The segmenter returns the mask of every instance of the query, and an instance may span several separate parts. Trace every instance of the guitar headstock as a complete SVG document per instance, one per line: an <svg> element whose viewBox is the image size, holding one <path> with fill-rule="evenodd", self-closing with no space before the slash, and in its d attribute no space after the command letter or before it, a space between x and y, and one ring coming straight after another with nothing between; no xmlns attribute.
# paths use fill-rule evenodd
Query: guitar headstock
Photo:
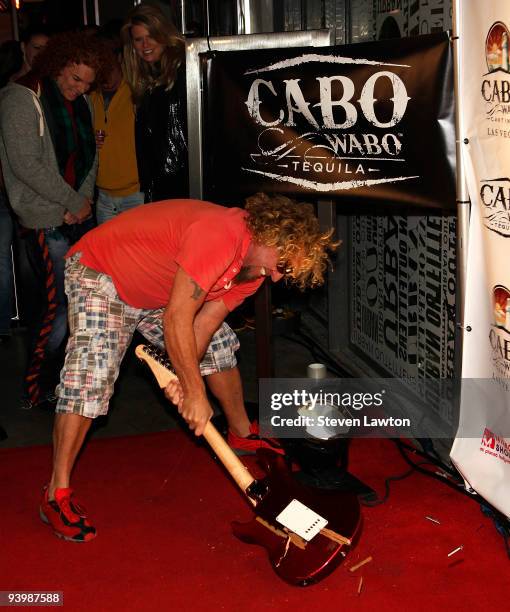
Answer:
<svg viewBox="0 0 510 612"><path fill-rule="evenodd" d="M163 352L158 348L146 345L138 345L135 350L136 356L141 360L147 363L161 388L165 388L171 380L177 378L172 369L171 363Z"/></svg>

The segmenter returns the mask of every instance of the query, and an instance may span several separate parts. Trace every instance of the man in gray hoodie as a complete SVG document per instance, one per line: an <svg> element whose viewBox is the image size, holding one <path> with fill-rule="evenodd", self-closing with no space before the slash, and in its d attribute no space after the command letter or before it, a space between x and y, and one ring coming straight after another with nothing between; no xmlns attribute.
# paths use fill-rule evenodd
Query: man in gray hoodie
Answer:
<svg viewBox="0 0 510 612"><path fill-rule="evenodd" d="M31 332L30 356L24 383L25 407L30 408L43 402L52 394L62 364L59 350L67 330L67 313L64 286L64 256L68 249L90 227L91 206L97 166L97 158L90 109L84 95L97 78L108 70L109 59L100 43L82 34L62 34L51 39L46 48L37 58L34 69L17 82L9 85L0 93L0 157L9 200L22 228L27 254L39 285L39 293L36 297L40 315L28 322Z"/></svg>

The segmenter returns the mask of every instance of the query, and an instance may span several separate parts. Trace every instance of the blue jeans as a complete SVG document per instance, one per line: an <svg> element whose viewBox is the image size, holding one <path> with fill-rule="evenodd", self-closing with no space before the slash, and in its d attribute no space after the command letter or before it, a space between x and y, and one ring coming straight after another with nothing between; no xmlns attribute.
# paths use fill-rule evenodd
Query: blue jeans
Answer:
<svg viewBox="0 0 510 612"><path fill-rule="evenodd" d="M111 196L103 190L98 190L98 196L96 208L96 213L97 223L101 224L113 218L121 213L144 203L144 196L143 192L136 192L127 196L121 196L117 197Z"/></svg>
<svg viewBox="0 0 510 612"><path fill-rule="evenodd" d="M9 335L11 322L14 291L13 290L13 273L11 248L13 237L13 221L5 202L5 197L0 191L0 335Z"/></svg>
<svg viewBox="0 0 510 612"><path fill-rule="evenodd" d="M30 334L29 360L25 374L24 395L35 405L48 392L54 390L63 361L63 342L67 334L67 303L64 285L65 256L71 245L92 227L92 221L86 222L80 225L62 226L55 228L47 228L40 230L29 230L24 239L27 255L35 280L32 298L34 312L28 322Z"/></svg>
<svg viewBox="0 0 510 612"><path fill-rule="evenodd" d="M53 271L55 276L56 295L55 299L57 304L55 317L46 348L49 354L58 350L66 335L67 331L67 304L64 287L64 279L65 261L64 257L70 247L70 242L60 234L59 229L44 229L45 237L53 267Z"/></svg>

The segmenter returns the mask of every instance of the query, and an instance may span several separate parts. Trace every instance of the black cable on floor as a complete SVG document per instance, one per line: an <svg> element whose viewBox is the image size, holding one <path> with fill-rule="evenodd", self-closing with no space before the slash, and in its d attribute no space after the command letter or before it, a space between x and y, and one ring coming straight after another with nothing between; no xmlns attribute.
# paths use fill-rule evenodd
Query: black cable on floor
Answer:
<svg viewBox="0 0 510 612"><path fill-rule="evenodd" d="M419 467L425 463L432 465L437 465L434 461L429 461L418 464L411 460L406 452L407 449L419 454L423 454L418 450L397 439L391 439L396 445L402 457L408 464L421 473L425 475L433 478L447 485L451 488L467 496L472 499L477 497L481 499L477 494L472 494L465 490L463 482L457 479L455 483L441 475ZM451 473L446 475L449 475L452 479L454 477Z"/></svg>
<svg viewBox="0 0 510 612"><path fill-rule="evenodd" d="M421 450L399 439L393 439L392 441L398 446L401 453L401 448L404 448L409 451L419 455L424 458L429 460L429 462L439 467L454 478L458 479L458 473L452 468L443 462L442 460L434 449L428 450ZM423 439L416 438L418 442L423 445Z"/></svg>
<svg viewBox="0 0 510 612"><path fill-rule="evenodd" d="M363 506L372 507L380 505L384 503L388 500L390 493L390 482L402 480L410 476L415 471L415 467L412 468L403 473L399 475L391 476L385 479L384 484L385 488L385 492L384 496L373 501L366 501L360 500L360 504Z"/></svg>

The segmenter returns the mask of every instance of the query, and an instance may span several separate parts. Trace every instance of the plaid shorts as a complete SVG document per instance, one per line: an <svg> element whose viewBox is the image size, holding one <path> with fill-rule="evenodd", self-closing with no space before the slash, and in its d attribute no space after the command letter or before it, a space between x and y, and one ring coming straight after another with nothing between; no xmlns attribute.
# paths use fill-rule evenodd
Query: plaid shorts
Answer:
<svg viewBox="0 0 510 612"><path fill-rule="evenodd" d="M149 310L131 307L119 298L111 278L105 274L97 272L81 264L79 252L66 261L66 293L68 297L68 312L70 332L64 365L57 390L58 399L56 413L72 413L93 418L107 413L115 382L118 376L121 362L136 330L140 331L147 340L160 348L164 348L162 320L163 309ZM237 363L235 352L239 347L238 338L227 324L223 323L215 334L200 364L200 373L205 376L235 367Z"/></svg>

